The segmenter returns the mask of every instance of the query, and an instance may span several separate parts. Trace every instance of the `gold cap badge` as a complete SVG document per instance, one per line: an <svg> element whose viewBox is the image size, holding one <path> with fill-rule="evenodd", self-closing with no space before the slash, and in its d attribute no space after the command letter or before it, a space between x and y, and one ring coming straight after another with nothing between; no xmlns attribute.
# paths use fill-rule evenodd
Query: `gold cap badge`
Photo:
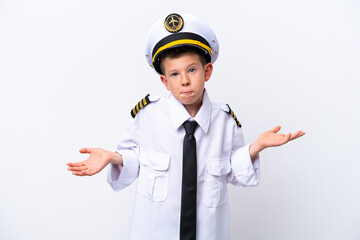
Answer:
<svg viewBox="0 0 360 240"><path fill-rule="evenodd" d="M178 14L177 14L174 13L167 16L164 22L164 27L165 25L166 30L172 33L174 33L179 32L182 28L184 24L183 18Z"/></svg>

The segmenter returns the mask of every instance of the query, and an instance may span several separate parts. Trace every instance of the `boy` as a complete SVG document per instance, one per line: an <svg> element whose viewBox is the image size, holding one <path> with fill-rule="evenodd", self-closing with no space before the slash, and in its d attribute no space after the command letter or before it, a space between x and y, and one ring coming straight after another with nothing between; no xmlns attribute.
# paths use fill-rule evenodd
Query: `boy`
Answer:
<svg viewBox="0 0 360 240"><path fill-rule="evenodd" d="M171 94L162 98L148 95L138 103L131 113L134 119L130 124L121 139L115 152L97 148L83 148L79 152L91 154L89 158L83 162L67 164L74 175L83 176L96 174L109 164L108 181L115 191L121 190L138 178L137 189L129 235L129 239L201 239L205 240L216 239L220 240L229 239L229 210L227 198L227 183L245 186L254 186L259 184L259 152L268 147L279 146L304 135L302 131L286 135L278 133L280 126L262 134L254 143L245 146L240 123L228 105L211 103L204 84L210 79L219 48L217 40L211 29L199 19L190 14L171 14L155 23L148 36L146 54L148 62L160 75L160 79Z"/></svg>

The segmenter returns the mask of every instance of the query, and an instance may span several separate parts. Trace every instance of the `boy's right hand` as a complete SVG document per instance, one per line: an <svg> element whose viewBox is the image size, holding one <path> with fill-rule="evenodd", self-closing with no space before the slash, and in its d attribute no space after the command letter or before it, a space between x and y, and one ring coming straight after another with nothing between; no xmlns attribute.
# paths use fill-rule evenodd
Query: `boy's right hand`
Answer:
<svg viewBox="0 0 360 240"><path fill-rule="evenodd" d="M82 154L89 153L90 155L85 161L74 163L69 163L67 164L68 168L68 170L72 172L73 175L82 176L90 176L95 174L99 172L104 168L111 162L113 162L117 164L122 165L122 158L120 154L113 152L100 148L83 148L79 150Z"/></svg>

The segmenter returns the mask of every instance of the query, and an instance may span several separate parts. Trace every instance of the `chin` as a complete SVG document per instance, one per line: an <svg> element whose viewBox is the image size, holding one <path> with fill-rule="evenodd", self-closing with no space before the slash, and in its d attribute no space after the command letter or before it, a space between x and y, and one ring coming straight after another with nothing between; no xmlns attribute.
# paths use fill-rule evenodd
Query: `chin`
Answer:
<svg viewBox="0 0 360 240"><path fill-rule="evenodd" d="M187 94L189 95L185 94L183 94L180 96L179 97L181 100L181 102L186 103L184 102L191 103L192 103L196 101L196 96L195 98L194 94Z"/></svg>
<svg viewBox="0 0 360 240"><path fill-rule="evenodd" d="M181 98L180 102L184 105L194 105L194 104L196 105L199 101L197 100L199 99L194 96L188 96L190 97L185 97Z"/></svg>

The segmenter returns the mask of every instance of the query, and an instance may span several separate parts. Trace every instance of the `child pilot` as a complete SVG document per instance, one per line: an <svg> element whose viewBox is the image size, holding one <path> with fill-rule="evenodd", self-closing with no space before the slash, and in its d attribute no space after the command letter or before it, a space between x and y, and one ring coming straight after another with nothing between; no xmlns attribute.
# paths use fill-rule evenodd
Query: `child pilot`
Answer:
<svg viewBox="0 0 360 240"><path fill-rule="evenodd" d="M109 164L107 181L115 191L120 191L138 179L129 235L129 239L145 240L143 239L166 240L176 239L221 240L229 239L229 209L227 183L242 186L255 186L259 184L259 152L268 147L279 146L304 135L302 131L286 134L279 133L280 127L278 126L261 134L257 140L251 144L245 144L241 125L228 104L212 103L204 84L211 78L214 63L219 55L219 44L213 31L201 20L190 13L169 14L155 23L148 34L146 49L146 59L160 76L161 81L170 93L163 97L148 95L138 103L131 112L133 119L126 129L115 151L109 151L98 148L82 148L79 152L91 154L85 161L67 164L74 175L83 176L90 176L97 173Z"/></svg>

